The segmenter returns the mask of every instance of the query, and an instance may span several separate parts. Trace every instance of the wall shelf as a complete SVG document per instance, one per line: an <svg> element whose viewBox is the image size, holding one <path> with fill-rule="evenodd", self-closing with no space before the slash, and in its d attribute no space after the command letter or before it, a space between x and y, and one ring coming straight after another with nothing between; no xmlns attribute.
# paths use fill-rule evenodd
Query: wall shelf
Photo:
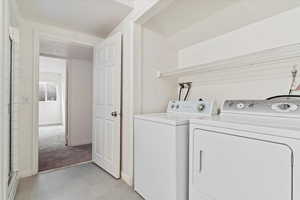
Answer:
<svg viewBox="0 0 300 200"><path fill-rule="evenodd" d="M246 67L256 68L259 70L263 70L262 65L266 66L264 65L279 63L290 63L294 59L300 59L300 43L289 45L261 51L241 56L236 57L203 64L186 67L178 68L174 70L166 71L160 72L162 71L157 71L157 77L162 79L167 78L176 78L204 74L211 72L223 71L230 70L234 70ZM294 64L298 64L296 61Z"/></svg>

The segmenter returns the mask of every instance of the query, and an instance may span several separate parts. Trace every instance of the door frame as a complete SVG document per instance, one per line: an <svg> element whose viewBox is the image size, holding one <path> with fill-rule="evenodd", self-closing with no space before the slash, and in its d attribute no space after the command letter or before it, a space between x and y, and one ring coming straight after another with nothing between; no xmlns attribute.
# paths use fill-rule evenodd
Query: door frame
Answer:
<svg viewBox="0 0 300 200"><path fill-rule="evenodd" d="M38 97L39 91L38 93L39 85L39 68L40 46L40 39L46 39L59 42L67 43L72 42L78 44L87 45L93 47L99 42L103 40L100 38L93 38L75 33L75 32L68 31L68 33L62 31L58 32L55 29L51 30L43 30L42 31L43 27L34 27L33 30L33 85L32 89L33 93L32 106L32 148L32 167L29 173L22 176L30 176L35 175L39 173L38 162L39 164L39 102ZM66 130L68 126L68 107L66 102L65 110L65 116ZM67 74L68 72L68 65L66 65ZM66 98L68 92L66 87Z"/></svg>
<svg viewBox="0 0 300 200"><path fill-rule="evenodd" d="M5 74L7 73L9 61L8 55L8 44L9 36L8 32L9 32L8 28L9 24L9 5L8 0L4 0L0 2L0 45L0 92L0 127L1 133L6 132L8 127L3 126L8 113L2 110L7 107L5 101L5 94L1 93L3 92L7 86L4 81L6 77L5 78ZM3 159L0 159L0 199L6 199L8 194L8 187L7 183L8 179L7 175L8 169L8 163L5 162L5 160L8 160L7 152L8 144L8 138L6 134L0 134L0 157Z"/></svg>
<svg viewBox="0 0 300 200"><path fill-rule="evenodd" d="M19 132L18 124L16 123L19 118L19 103L18 99L20 98L19 94L15 92L18 90L19 82L18 77L20 77L19 63L20 39L19 30L14 27L9 27L9 37L12 43L11 42L12 47L11 52L12 54L10 59L11 65L11 85L11 92L12 98L10 103L12 104L11 111L11 119L13 123L10 125L11 133L11 152L12 156L11 160L12 168L12 173L10 178L10 182L8 190L8 196L9 200L12 200L15 196L17 188L19 176L19 169L18 158L19 160L18 150Z"/></svg>

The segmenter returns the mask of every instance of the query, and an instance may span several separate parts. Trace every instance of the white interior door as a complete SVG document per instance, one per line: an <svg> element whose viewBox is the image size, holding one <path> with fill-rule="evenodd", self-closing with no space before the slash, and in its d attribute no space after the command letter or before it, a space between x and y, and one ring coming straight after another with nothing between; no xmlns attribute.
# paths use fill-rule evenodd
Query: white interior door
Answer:
<svg viewBox="0 0 300 200"><path fill-rule="evenodd" d="M120 151L121 129L121 95L122 59L122 37L121 33L118 33L113 36L105 40L95 47L94 54L94 85L93 83L94 89L93 128L93 159L95 163L107 171L116 178L120 178Z"/></svg>
<svg viewBox="0 0 300 200"><path fill-rule="evenodd" d="M190 200L213 200L217 199L228 200L267 200L291 200L293 187L292 184L292 154L291 149L286 145L252 139L210 132L203 130L196 130L193 134L194 140L192 143L191 153L194 155L190 161Z"/></svg>

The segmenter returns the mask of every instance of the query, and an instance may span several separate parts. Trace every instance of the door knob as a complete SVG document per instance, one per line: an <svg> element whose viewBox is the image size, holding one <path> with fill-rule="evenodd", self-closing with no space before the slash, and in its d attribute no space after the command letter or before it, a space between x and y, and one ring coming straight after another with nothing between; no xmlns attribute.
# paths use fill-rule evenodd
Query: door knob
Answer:
<svg viewBox="0 0 300 200"><path fill-rule="evenodd" d="M110 116L117 117L118 113L117 115L117 111L115 111L110 114L112 115Z"/></svg>

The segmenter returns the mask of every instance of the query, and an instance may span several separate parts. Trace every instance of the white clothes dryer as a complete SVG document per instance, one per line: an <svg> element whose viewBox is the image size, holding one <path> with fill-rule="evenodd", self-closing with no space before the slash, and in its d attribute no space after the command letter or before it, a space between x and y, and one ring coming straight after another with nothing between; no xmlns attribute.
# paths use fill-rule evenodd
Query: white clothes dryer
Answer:
<svg viewBox="0 0 300 200"><path fill-rule="evenodd" d="M213 101L200 101L170 101L166 113L162 113L148 114L135 116L134 123L134 190L147 200L188 200L188 141L189 119L194 118L200 118L205 116L209 116L216 112L216 108Z"/></svg>
<svg viewBox="0 0 300 200"><path fill-rule="evenodd" d="M300 99L292 98L282 98L270 100L229 100L224 103L221 116L198 120L191 120L190 129L190 138L189 195L190 200L289 200L300 199L300 151Z"/></svg>

